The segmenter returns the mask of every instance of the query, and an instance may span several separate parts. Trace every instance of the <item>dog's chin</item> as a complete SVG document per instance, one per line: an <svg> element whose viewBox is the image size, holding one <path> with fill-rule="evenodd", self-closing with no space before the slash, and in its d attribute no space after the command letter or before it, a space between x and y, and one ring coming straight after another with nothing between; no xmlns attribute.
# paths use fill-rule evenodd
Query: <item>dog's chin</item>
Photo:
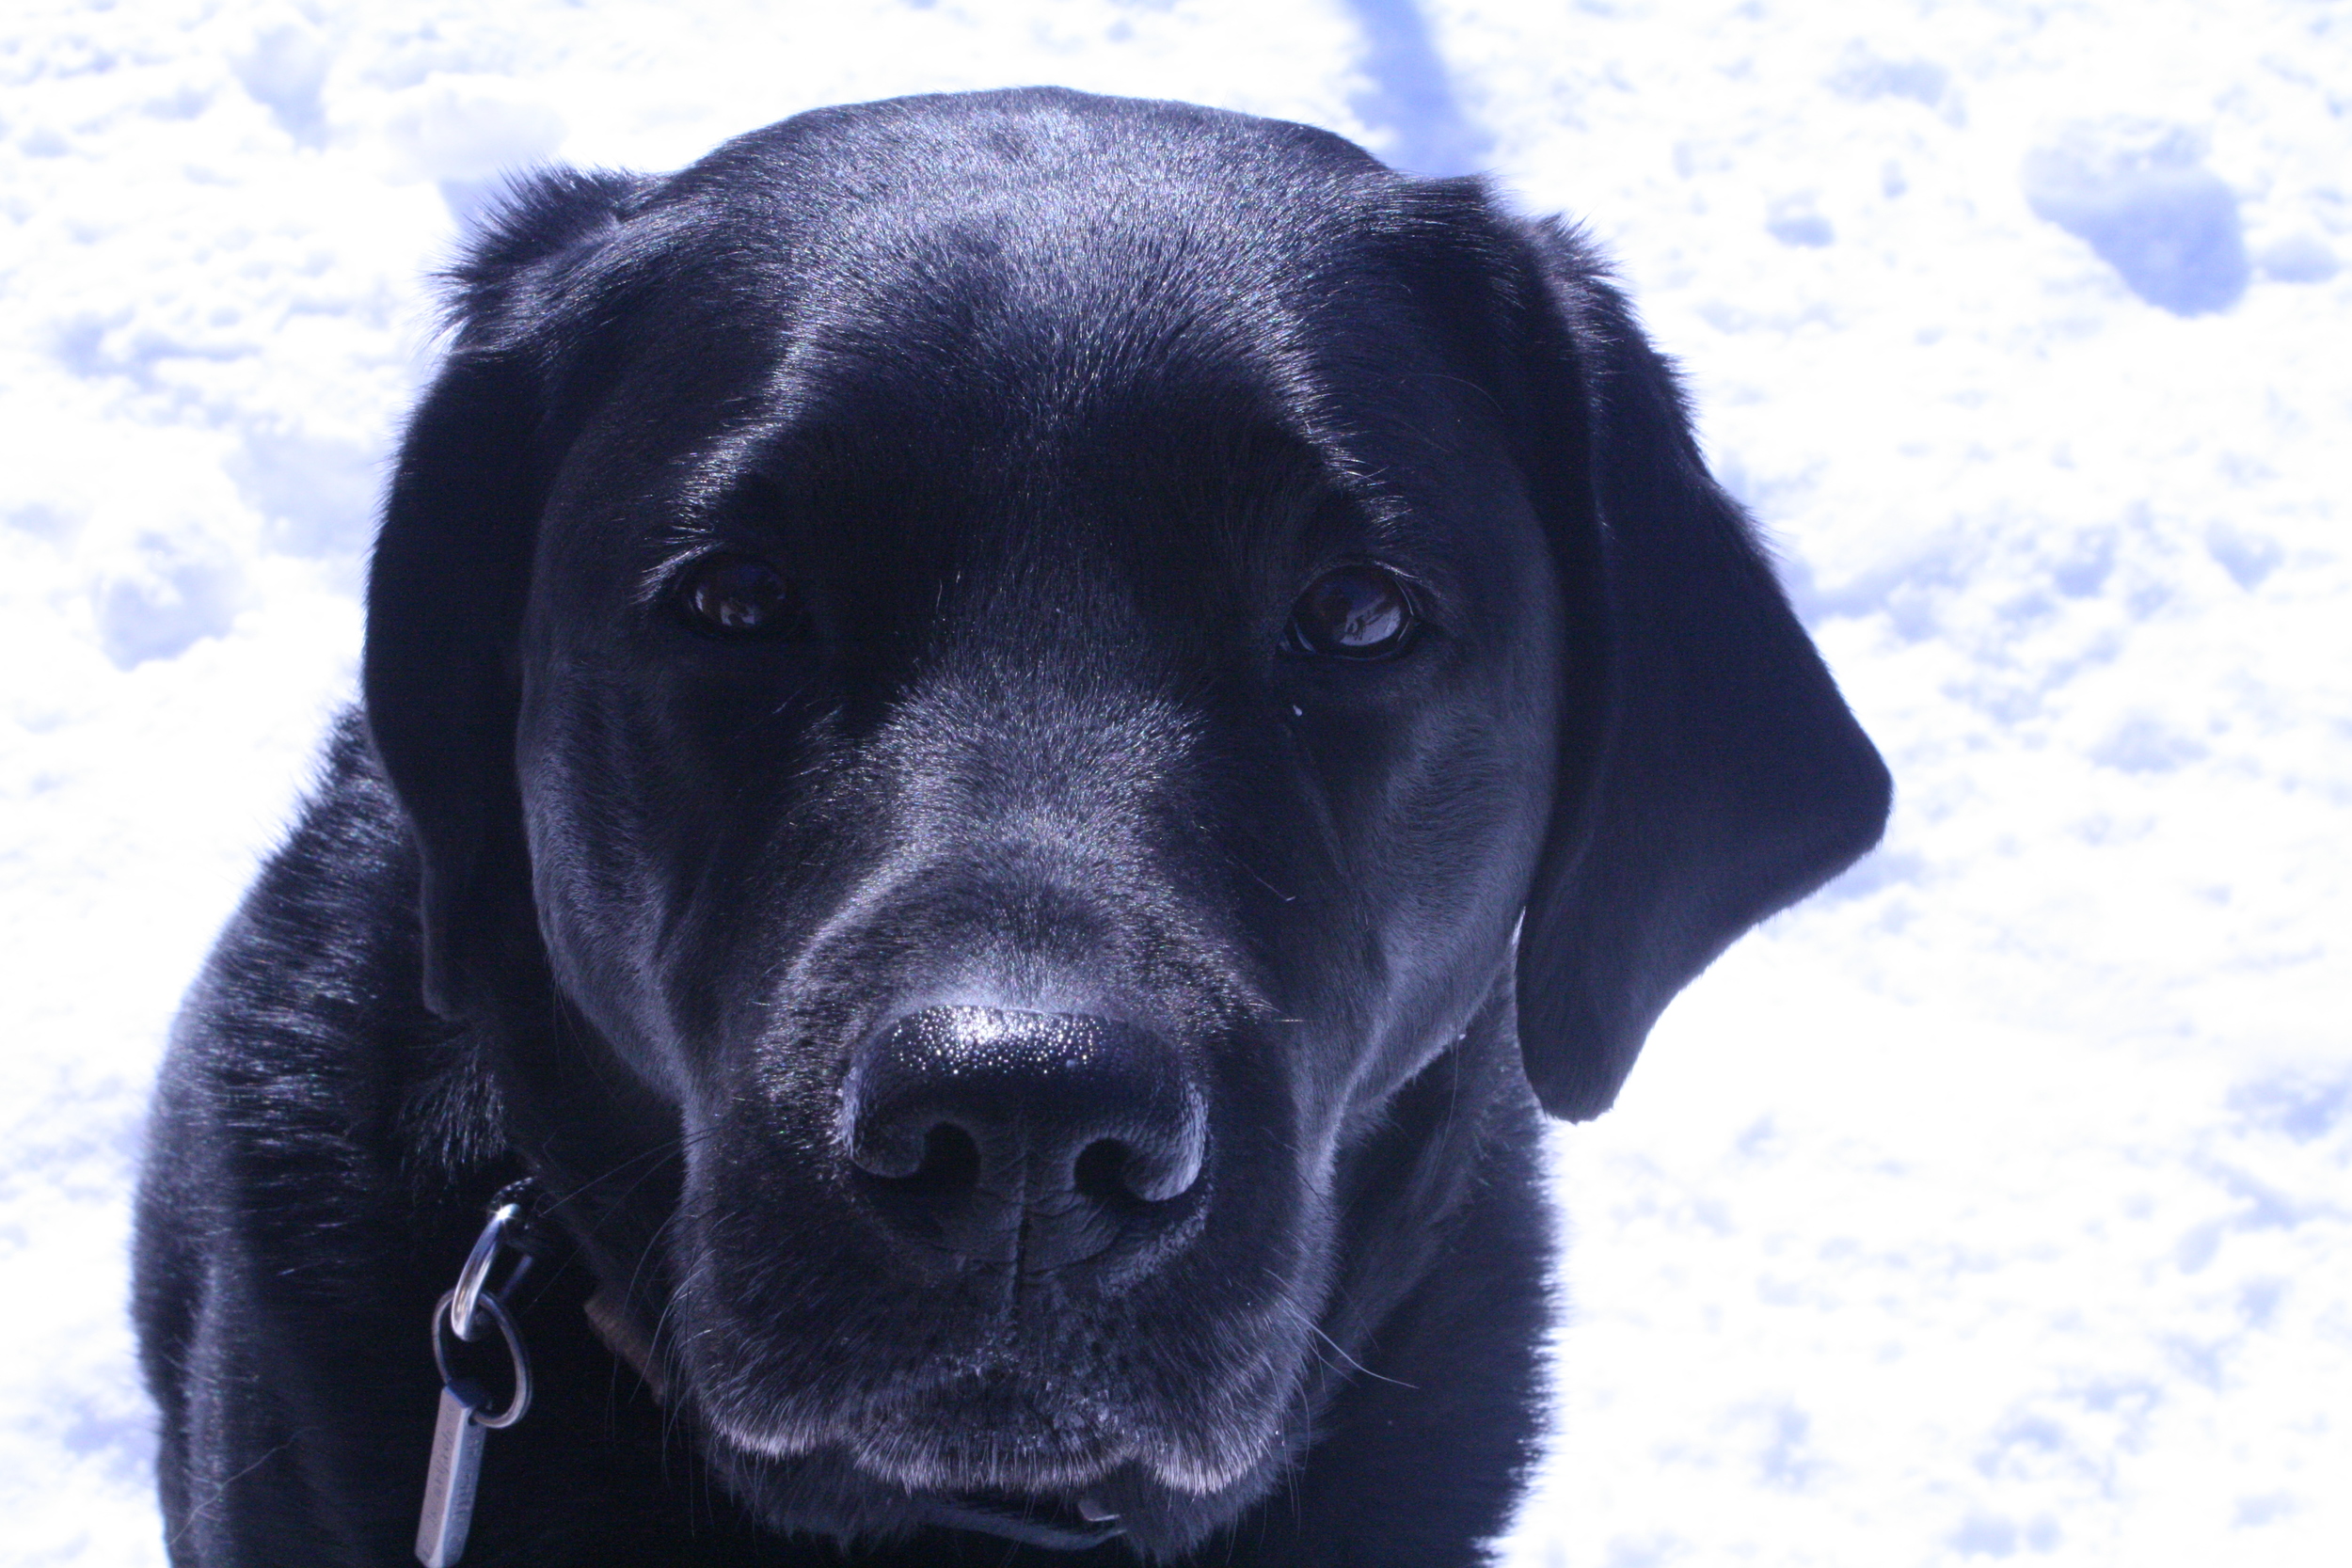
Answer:
<svg viewBox="0 0 2352 1568"><path fill-rule="evenodd" d="M1085 1413L1040 1410L1033 1402L1009 1414L1001 1402L929 1389L908 1398L872 1402L850 1418L821 1418L778 1410L763 1419L741 1413L715 1414L708 1418L713 1433L737 1450L771 1461L835 1456L869 1481L908 1493L1076 1498L1104 1486L1153 1485L1176 1494L1202 1498L1228 1490L1249 1474L1271 1449L1276 1430L1211 1433L1178 1422L1136 1420L1098 1409Z"/></svg>

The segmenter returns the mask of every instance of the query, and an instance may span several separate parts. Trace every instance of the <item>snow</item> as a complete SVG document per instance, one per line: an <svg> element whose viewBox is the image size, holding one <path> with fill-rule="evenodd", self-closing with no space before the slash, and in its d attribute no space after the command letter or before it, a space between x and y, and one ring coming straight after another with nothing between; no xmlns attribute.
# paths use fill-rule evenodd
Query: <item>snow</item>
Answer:
<svg viewBox="0 0 2352 1568"><path fill-rule="evenodd" d="M1819 898L1747 939L1668 1012L1616 1111L1555 1141L1567 1232L1556 1442L1506 1559L1517 1568L1693 1563L2339 1563L2352 1540L2352 1075L2343 932L2352 929L2352 580L2341 538L2352 340L2352 15L2304 0L1883 5L1207 0L510 4L21 4L0 39L0 864L10 883L0 938L13 1047L0 1061L0 1245L10 1283L0 1351L0 1512L14 1561L158 1562L150 1424L122 1314L127 1212L144 1093L177 992L293 805L324 719L351 691L370 496L433 347L424 278L502 169L540 159L664 167L801 107L899 92L1038 81L1201 101L1325 123L1426 173L1488 167L1522 207L1585 216L1693 384L1712 460L1772 531L1789 585L1901 787L1887 847Z"/></svg>
<svg viewBox="0 0 2352 1568"><path fill-rule="evenodd" d="M2198 138L2179 126L2128 122L2071 127L2057 144L2029 153L2023 171L2027 203L2032 212L2088 243L2140 299L2182 316L2226 310L2243 296L2249 274L2235 192L2203 165Z"/></svg>

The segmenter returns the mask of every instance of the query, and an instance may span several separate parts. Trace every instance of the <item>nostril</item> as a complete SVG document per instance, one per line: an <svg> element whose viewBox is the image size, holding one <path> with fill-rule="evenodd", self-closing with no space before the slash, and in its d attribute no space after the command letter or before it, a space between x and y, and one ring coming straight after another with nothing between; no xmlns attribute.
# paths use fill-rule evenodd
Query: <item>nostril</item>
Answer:
<svg viewBox="0 0 2352 1568"><path fill-rule="evenodd" d="M924 1118L909 1118L894 1125L859 1127L850 1145L850 1163L866 1175L912 1190L950 1194L972 1187L980 1174L982 1156L977 1141L968 1131L951 1121L940 1120L924 1125Z"/></svg>
<svg viewBox="0 0 2352 1568"><path fill-rule="evenodd" d="M945 1122L934 1125L925 1136L921 1164L904 1180L912 1189L943 1196L967 1192L977 1183L981 1167L981 1154L977 1141L962 1127Z"/></svg>
<svg viewBox="0 0 2352 1568"><path fill-rule="evenodd" d="M1199 1150L1181 1140L1148 1140L1141 1145L1107 1138L1092 1142L1080 1152L1072 1168L1073 1183L1078 1193L1099 1203L1128 1206L1164 1203L1182 1196L1194 1185L1200 1171Z"/></svg>
<svg viewBox="0 0 2352 1568"><path fill-rule="evenodd" d="M1081 1152L1073 1166L1073 1186L1081 1196L1101 1204L1124 1204L1136 1201L1136 1195L1128 1175L1134 1161L1133 1151L1121 1142L1106 1139L1094 1142Z"/></svg>

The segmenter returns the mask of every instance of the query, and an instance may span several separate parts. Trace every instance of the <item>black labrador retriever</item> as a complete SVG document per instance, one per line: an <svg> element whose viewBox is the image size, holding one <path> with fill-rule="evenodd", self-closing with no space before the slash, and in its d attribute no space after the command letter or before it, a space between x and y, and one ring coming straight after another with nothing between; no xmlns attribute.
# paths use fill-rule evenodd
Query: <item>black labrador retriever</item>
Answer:
<svg viewBox="0 0 2352 1568"><path fill-rule="evenodd" d="M1475 182L1407 180L1328 133L1198 108L1029 90L831 108L742 137L669 178L552 171L519 189L453 274L452 350L405 433L369 582L363 708L338 729L315 799L246 901L184 1008L159 1088L139 1215L136 1295L172 1554L181 1564L398 1564L416 1549L429 1462L446 1527L479 1460L466 1563L1468 1564L1505 1523L1539 1433L1549 1237L1539 1119L1602 1112L1667 1000L1741 930L1845 867L1880 834L1889 781L1691 437L1677 386L1574 231L1501 213ZM438 1308L502 1192L509 1229L484 1239L464 1301Z"/></svg>

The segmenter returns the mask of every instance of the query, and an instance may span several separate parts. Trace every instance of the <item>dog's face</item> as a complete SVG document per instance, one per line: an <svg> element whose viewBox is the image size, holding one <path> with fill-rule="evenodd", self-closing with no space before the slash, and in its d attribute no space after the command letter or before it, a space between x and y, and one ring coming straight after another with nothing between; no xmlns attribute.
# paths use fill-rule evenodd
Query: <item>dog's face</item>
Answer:
<svg viewBox="0 0 2352 1568"><path fill-rule="evenodd" d="M892 1496L1015 1497L1121 1514L1146 1543L1191 1540L1257 1494L1281 1453L1331 1280L1337 1168L1398 1088L1454 1043L1509 978L1522 913L1561 941L1544 885L1571 883L1610 832L1609 723L1626 708L1578 350L1534 256L1463 187L1411 187L1329 137L1232 118L1046 96L883 106L790 121L665 182L545 182L472 263L460 349L405 454L371 606L370 715L426 852L428 951L445 1006L485 1006L532 942L576 1041L671 1120L684 1172L662 1243L680 1398L737 1482L782 1524L854 1528ZM1633 1041L1677 983L1756 912L1752 887L1711 909L1637 920L1635 961L1589 934L1570 965L1621 967ZM1852 848L1746 878L1780 902ZM1599 1026L1579 1076L1613 1086L1631 1048Z"/></svg>
<svg viewBox="0 0 2352 1568"><path fill-rule="evenodd" d="M688 1157L675 1331L706 1418L728 1443L778 1457L843 1449L877 1479L924 1489L1076 1490L1121 1473L1190 1495L1224 1491L1270 1450L1320 1317L1332 1168L1344 1130L1458 1035L1502 973L1549 812L1563 643L1550 555L1495 417L1357 224L1243 253L1212 232L1198 253L1153 254L1198 220L1125 172L1035 192L913 182L810 263L716 227L694 284L721 300L703 320L659 309L572 444L544 512L520 652L519 785L541 921L559 981L605 1040L679 1105ZM1335 314L1377 336L1379 373L1347 362L1313 324Z"/></svg>

